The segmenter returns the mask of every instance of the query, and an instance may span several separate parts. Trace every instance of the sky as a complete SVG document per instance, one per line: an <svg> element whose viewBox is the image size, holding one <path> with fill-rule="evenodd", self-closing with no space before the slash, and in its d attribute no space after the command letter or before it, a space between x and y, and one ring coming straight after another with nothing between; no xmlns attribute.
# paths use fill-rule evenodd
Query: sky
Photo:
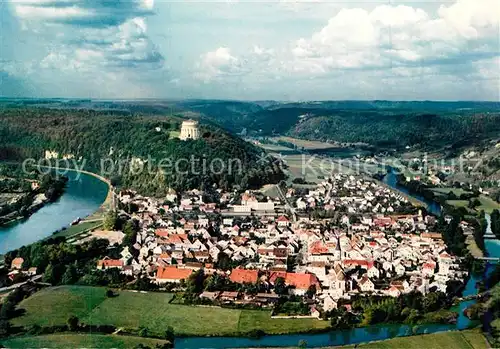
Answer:
<svg viewBox="0 0 500 349"><path fill-rule="evenodd" d="M0 96L15 97L53 97L119 99L166 98L172 99L189 98L256 100L374 100L500 100L500 0L425 0L410 2L396 0L332 1L302 0L208 0L202 1L182 0L2 0L0 4Z"/></svg>

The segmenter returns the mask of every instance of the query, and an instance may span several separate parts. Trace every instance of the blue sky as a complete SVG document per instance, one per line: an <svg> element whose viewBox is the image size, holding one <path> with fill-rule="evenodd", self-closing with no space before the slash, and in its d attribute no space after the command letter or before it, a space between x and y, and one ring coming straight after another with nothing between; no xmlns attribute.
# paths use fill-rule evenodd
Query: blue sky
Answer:
<svg viewBox="0 0 500 349"><path fill-rule="evenodd" d="M446 100L500 100L500 0L465 0L404 2L399 0L341 1L292 0L270 1L229 0L225 1L85 0L8 0L0 2L0 96L114 98L192 98L304 100L337 99Z"/></svg>

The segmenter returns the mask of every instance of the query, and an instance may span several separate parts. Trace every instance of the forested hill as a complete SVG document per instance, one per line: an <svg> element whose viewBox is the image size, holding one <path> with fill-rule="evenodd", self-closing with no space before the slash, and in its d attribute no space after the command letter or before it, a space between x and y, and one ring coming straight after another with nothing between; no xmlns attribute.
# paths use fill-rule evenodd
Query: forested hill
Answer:
<svg viewBox="0 0 500 349"><path fill-rule="evenodd" d="M205 125L213 125L234 133L244 132L251 136L269 136L278 134L312 140L333 141L348 143L368 143L377 147L401 150L408 146L428 151L450 148L457 150L463 147L474 146L491 139L497 139L500 132L500 102L453 102L407 101L400 102L384 101L340 101L294 102L261 101L189 100L175 101L167 100L119 101L69 100L44 100L0 99L0 107L12 107L21 108L34 106L62 110L73 108L97 110L108 114L133 116L138 114L154 116L175 114L186 115L195 115L202 120Z"/></svg>
<svg viewBox="0 0 500 349"><path fill-rule="evenodd" d="M0 159L19 160L29 157L38 159L44 156L46 150L58 152L60 157L68 155L85 162L85 169L93 171L101 171L101 160L105 158L106 170L111 170L109 165L112 160L115 165L113 172L107 175L116 182L128 187L133 187L146 194L163 195L170 186L176 189L199 188L215 183L220 187L228 189L236 185L244 187L256 187L266 183L274 183L282 179L283 175L278 165L270 160L262 162L260 149L214 126L200 124L202 137L198 140L181 141L176 137L183 119L179 116L143 115L133 115L121 112L102 112L90 110L63 110L39 108L0 108ZM130 169L139 172L141 167L147 168L150 164L152 170L143 171L139 174L132 174ZM163 161L164 171L158 171L158 161ZM208 167L215 158L220 159L213 163L214 172ZM121 172L118 167L118 162L122 164ZM177 162L177 170L172 166ZM237 162L241 163L241 172ZM141 165L147 159L152 159Z"/></svg>
<svg viewBox="0 0 500 349"><path fill-rule="evenodd" d="M175 104L179 107L198 112L208 119L213 120L233 132L240 132L245 128L249 134L266 136L278 134L313 140L348 142L363 142L378 146L402 149L408 145L430 150L449 146L462 147L492 138L497 138L500 133L500 103L494 102L401 102L379 101L343 101L291 103L212 101L194 101Z"/></svg>

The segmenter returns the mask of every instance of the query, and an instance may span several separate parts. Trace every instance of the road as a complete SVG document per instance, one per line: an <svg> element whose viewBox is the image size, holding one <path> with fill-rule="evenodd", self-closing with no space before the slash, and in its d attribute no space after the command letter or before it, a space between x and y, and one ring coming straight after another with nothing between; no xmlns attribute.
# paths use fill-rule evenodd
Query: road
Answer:
<svg viewBox="0 0 500 349"><path fill-rule="evenodd" d="M279 185L276 185L277 190L281 200L282 200L285 202L285 206L286 210L290 212L291 215L294 222L298 221L297 220L297 218L295 210L289 203L286 197L283 193Z"/></svg>
<svg viewBox="0 0 500 349"><path fill-rule="evenodd" d="M0 288L0 293L1 293L12 290L16 288L20 287L25 284L29 282L34 282L40 279L44 275L36 275L29 279L29 280L19 283L6 287L4 287Z"/></svg>

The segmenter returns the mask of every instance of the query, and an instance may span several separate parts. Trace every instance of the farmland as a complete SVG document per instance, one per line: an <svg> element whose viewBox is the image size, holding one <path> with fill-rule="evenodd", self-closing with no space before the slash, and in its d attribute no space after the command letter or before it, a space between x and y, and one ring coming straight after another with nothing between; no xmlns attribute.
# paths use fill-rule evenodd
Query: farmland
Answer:
<svg viewBox="0 0 500 349"><path fill-rule="evenodd" d="M118 296L109 298L105 296L106 288L75 286L66 286L46 289L23 301L19 307L25 309L26 314L13 320L13 324L21 326L27 326L36 324L41 326L64 325L72 314L77 316L82 323L97 325L112 325L119 327L134 329L144 326L154 334L161 335L168 326L172 326L176 334L193 335L232 335L240 333L247 333L253 330L261 330L267 333L284 333L305 331L313 329L323 329L329 327L329 322L310 319L301 320L291 319L271 319L269 311L256 311L210 307L198 307L170 304L172 294L164 293L145 293L126 291L119 292Z"/></svg>
<svg viewBox="0 0 500 349"><path fill-rule="evenodd" d="M486 340L481 331L476 329L477 330L454 331L425 335L421 335L406 337L394 338L389 340L374 342L353 346L341 347L344 348L351 348L382 349L399 349L403 348L408 349L419 349L423 348L428 349L449 348L460 349L485 349L489 347Z"/></svg>
<svg viewBox="0 0 500 349"><path fill-rule="evenodd" d="M107 335L95 334L85 334L64 333L60 334L56 334L36 336L30 336L16 337L3 341L2 344L9 348L96 348L132 348L140 344L153 347L157 344L162 344L166 341L156 339L128 336Z"/></svg>
<svg viewBox="0 0 500 349"><path fill-rule="evenodd" d="M451 192L458 197L463 194L470 194L470 192L462 189L461 188L445 187L443 188L433 188L432 191L438 194L447 194Z"/></svg>

